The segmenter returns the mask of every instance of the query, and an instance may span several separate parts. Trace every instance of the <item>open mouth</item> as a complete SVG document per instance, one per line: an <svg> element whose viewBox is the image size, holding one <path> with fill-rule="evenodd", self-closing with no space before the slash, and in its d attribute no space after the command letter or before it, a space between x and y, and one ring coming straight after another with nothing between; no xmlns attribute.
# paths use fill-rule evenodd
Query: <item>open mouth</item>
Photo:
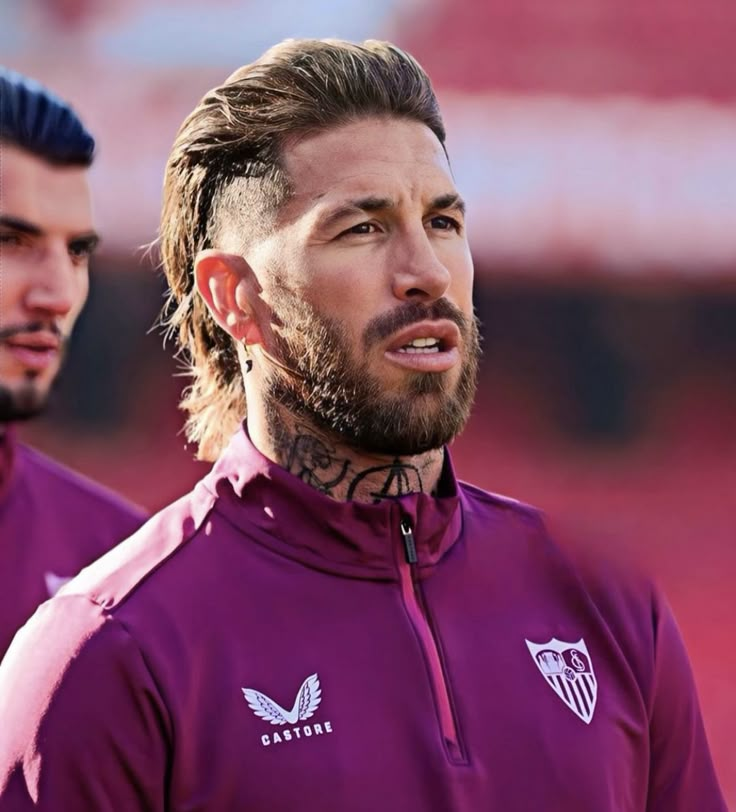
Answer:
<svg viewBox="0 0 736 812"><path fill-rule="evenodd" d="M385 352L385 357L393 363L408 370L436 373L447 371L460 361L460 331L456 324L449 320L426 320L411 325L398 333L393 339Z"/></svg>
<svg viewBox="0 0 736 812"><path fill-rule="evenodd" d="M447 352L457 348L460 340L460 331L454 322L448 320L426 321L426 320L408 326L399 332L394 338L388 348L388 352L392 353L415 354L437 354Z"/></svg>
<svg viewBox="0 0 736 812"><path fill-rule="evenodd" d="M444 351L442 339L435 337L421 337L415 339L403 346L398 348L397 352L412 354L435 354Z"/></svg>

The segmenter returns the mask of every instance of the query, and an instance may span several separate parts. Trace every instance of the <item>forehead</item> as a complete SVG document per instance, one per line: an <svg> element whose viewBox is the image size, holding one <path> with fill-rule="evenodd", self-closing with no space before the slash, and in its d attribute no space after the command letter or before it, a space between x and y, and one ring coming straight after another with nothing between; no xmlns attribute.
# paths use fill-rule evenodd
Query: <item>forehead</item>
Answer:
<svg viewBox="0 0 736 812"><path fill-rule="evenodd" d="M92 216L87 171L84 167L55 166L17 146L0 143L2 154L0 162L0 214L23 220L42 229L44 232L70 234L87 231L92 228Z"/></svg>
<svg viewBox="0 0 736 812"><path fill-rule="evenodd" d="M293 195L286 207L287 213L296 216L315 206L354 197L373 196L390 198L396 201L429 199L456 191L445 152L435 134L425 124L398 118L367 118L306 137L284 148L284 163L292 188Z"/></svg>

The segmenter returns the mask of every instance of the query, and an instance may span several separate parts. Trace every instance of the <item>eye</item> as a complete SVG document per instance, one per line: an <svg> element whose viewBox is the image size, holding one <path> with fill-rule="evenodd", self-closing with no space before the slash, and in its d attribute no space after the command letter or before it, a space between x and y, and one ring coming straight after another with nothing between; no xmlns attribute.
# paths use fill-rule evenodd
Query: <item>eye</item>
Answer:
<svg viewBox="0 0 736 812"><path fill-rule="evenodd" d="M23 242L22 236L15 232L0 232L0 246L21 246Z"/></svg>
<svg viewBox="0 0 736 812"><path fill-rule="evenodd" d="M69 243L68 248L69 255L77 262L81 263L89 259L97 244L97 240L91 240L85 239L83 240L76 240Z"/></svg>
<svg viewBox="0 0 736 812"><path fill-rule="evenodd" d="M430 221L432 228L439 230L460 232L461 228L460 222L454 218L444 215L437 215L439 216L432 217Z"/></svg>
<svg viewBox="0 0 736 812"><path fill-rule="evenodd" d="M339 236L354 235L352 234L361 235L377 233L378 229L377 224L370 222L363 222L357 224L342 232Z"/></svg>

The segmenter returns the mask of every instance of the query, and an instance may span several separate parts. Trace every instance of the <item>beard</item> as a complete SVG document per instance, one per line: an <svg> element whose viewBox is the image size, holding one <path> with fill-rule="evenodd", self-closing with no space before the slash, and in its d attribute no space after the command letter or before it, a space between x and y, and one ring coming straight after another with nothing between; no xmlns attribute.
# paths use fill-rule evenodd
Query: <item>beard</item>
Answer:
<svg viewBox="0 0 736 812"><path fill-rule="evenodd" d="M59 366L50 382L43 382L40 375L35 372L27 372L23 381L18 385L11 388L0 381L0 423L21 421L33 418L42 413L47 405L51 390L58 377L59 370L63 365L68 347L68 336L64 336L57 325L38 321L4 328L0 332L0 343L19 334L29 334L44 331L54 334L59 338Z"/></svg>
<svg viewBox="0 0 736 812"><path fill-rule="evenodd" d="M12 389L0 383L0 423L6 423L27 420L37 416L42 413L47 404L49 393L46 389L40 390L32 378L23 382L19 387Z"/></svg>
<svg viewBox="0 0 736 812"><path fill-rule="evenodd" d="M366 353L378 341L411 324L428 319L449 319L457 325L461 334L461 370L455 384L448 380L448 373L413 372L407 375L401 391L387 392L380 378L370 371L368 364L355 361L349 350L350 340L344 323L323 316L308 304L282 289L274 314L283 327L276 339L277 359L280 363L272 368L266 382L267 403L279 404L295 417L357 450L380 455L403 456L417 455L444 446L458 435L468 421L475 393L480 351L478 322L475 316L469 319L456 307L443 298L430 305L410 303L372 320L363 333L363 348ZM277 409L268 409L269 421L277 421Z"/></svg>

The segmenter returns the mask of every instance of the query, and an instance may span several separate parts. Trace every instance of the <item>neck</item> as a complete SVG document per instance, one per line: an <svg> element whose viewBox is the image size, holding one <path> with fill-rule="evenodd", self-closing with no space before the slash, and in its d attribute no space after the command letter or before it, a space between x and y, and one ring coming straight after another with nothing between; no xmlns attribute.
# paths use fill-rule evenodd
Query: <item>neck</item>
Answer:
<svg viewBox="0 0 736 812"><path fill-rule="evenodd" d="M444 459L444 449L435 449L422 454L407 456L373 455L354 449L307 424L279 413L266 422L248 420L250 438L262 453L317 490L339 501L378 502L384 499L422 492L435 493L441 473Z"/></svg>

